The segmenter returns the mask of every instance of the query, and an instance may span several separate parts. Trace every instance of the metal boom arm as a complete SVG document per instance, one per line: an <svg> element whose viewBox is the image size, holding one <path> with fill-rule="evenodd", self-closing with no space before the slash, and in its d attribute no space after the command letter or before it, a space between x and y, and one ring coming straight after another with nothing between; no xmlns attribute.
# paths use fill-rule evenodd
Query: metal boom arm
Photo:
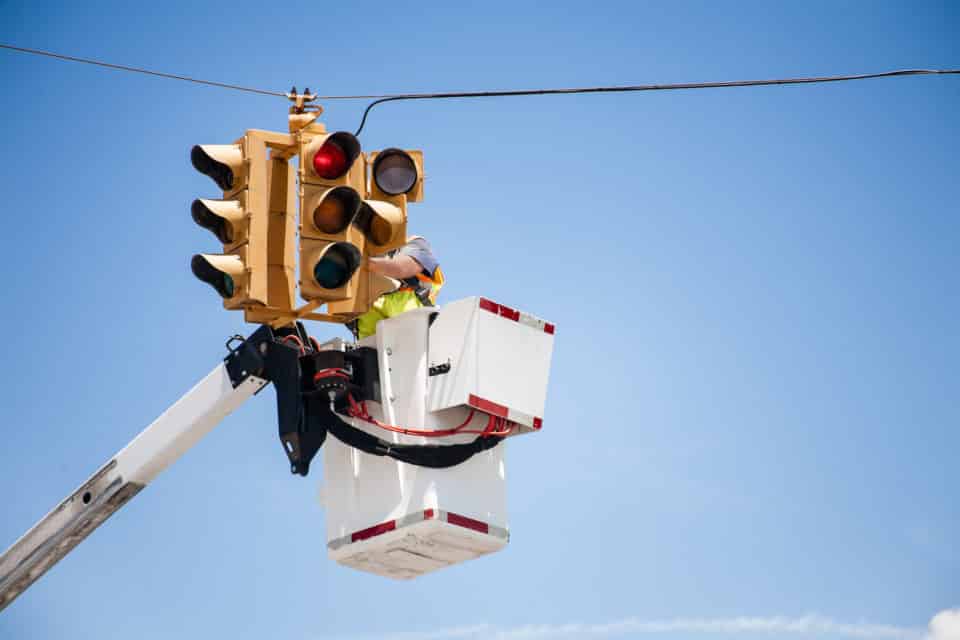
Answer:
<svg viewBox="0 0 960 640"><path fill-rule="evenodd" d="M51 567L64 557L93 531L237 408L267 384L268 380L246 371L232 372L228 363L221 363L151 424L0 556L0 612Z"/></svg>

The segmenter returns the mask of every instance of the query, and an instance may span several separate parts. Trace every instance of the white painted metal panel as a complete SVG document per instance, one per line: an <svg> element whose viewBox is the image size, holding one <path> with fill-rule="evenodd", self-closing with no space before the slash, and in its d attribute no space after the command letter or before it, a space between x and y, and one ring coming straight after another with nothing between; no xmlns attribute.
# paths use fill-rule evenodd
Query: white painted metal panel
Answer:
<svg viewBox="0 0 960 640"><path fill-rule="evenodd" d="M477 334L478 297L471 297L443 306L429 331L429 349L428 362L430 366L450 365L450 371L445 374L431 377L428 382L428 410L437 411L467 404L469 393L477 387L478 360L476 356Z"/></svg>
<svg viewBox="0 0 960 640"><path fill-rule="evenodd" d="M260 378L250 375L234 390L225 366L221 364L170 407L115 456L119 473L127 480L145 485L187 451L226 417L268 382Z"/></svg>
<svg viewBox="0 0 960 640"><path fill-rule="evenodd" d="M464 392L507 407L511 410L539 418L543 418L554 338L551 334L482 310L476 310L476 340L473 346L477 372L475 389Z"/></svg>
<svg viewBox="0 0 960 640"><path fill-rule="evenodd" d="M481 298L475 297L458 301L442 308L429 333L429 365L450 364L450 373L430 377L428 383L428 410L433 411L469 404L471 395L502 406L515 413L537 418L543 418L554 336L543 329L544 323L522 313L523 321L514 320L481 308ZM532 419L524 422L532 427Z"/></svg>

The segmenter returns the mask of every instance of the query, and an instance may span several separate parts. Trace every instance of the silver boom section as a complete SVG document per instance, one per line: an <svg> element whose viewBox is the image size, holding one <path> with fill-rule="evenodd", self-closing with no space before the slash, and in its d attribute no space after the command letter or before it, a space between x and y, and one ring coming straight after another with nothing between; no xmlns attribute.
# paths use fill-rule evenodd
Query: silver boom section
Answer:
<svg viewBox="0 0 960 640"><path fill-rule="evenodd" d="M0 556L0 612L50 568L65 556L113 513L119 509L226 417L268 382L263 379L250 375L234 389L224 365L220 364L209 374L138 435L126 446Z"/></svg>

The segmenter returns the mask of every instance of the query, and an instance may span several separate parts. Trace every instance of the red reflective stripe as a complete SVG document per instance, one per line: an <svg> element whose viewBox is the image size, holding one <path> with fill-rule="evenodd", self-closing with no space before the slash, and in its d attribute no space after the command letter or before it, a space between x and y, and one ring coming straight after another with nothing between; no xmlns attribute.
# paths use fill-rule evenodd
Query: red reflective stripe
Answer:
<svg viewBox="0 0 960 640"><path fill-rule="evenodd" d="M453 513L447 513L447 522L459 526L477 531L485 534L489 534L489 526L487 523Z"/></svg>
<svg viewBox="0 0 960 640"><path fill-rule="evenodd" d="M517 310L481 297L479 300L479 308L490 312L513 321L520 321L521 312ZM544 323L543 328L543 332L553 335L555 332L555 325L550 323ZM531 316L531 321L535 323L540 322L539 320ZM528 326L537 327L525 322Z"/></svg>
<svg viewBox="0 0 960 640"><path fill-rule="evenodd" d="M514 321L518 321L520 316L520 312L485 298L480 298L479 305L480 308L496 314Z"/></svg>
<svg viewBox="0 0 960 640"><path fill-rule="evenodd" d="M396 529L396 520L386 522L355 532L351 536L351 542L354 542L371 538Z"/></svg>
<svg viewBox="0 0 960 640"><path fill-rule="evenodd" d="M506 406L481 398L471 393L468 397L468 405L486 413L500 417L507 418L509 410Z"/></svg>
<svg viewBox="0 0 960 640"><path fill-rule="evenodd" d="M423 513L423 516L424 520L428 520L433 518L435 513L433 509L425 509Z"/></svg>
<svg viewBox="0 0 960 640"><path fill-rule="evenodd" d="M493 313L498 313L499 305L491 300L484 298L480 298L479 305L480 308Z"/></svg>
<svg viewBox="0 0 960 640"><path fill-rule="evenodd" d="M499 312L501 316L509 319L515 321L519 321L520 316L520 312L516 310L510 308L500 304L500 310Z"/></svg>
<svg viewBox="0 0 960 640"><path fill-rule="evenodd" d="M533 427L536 431L542 428L542 418L534 417L533 420Z"/></svg>

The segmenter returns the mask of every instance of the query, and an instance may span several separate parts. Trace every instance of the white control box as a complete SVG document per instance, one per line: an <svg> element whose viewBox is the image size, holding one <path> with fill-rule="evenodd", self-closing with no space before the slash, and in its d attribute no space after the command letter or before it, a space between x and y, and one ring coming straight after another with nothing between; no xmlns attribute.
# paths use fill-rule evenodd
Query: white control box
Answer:
<svg viewBox="0 0 960 640"><path fill-rule="evenodd" d="M430 327L428 348L430 369L449 368L448 372L430 377L428 381L428 411L436 411L459 406L469 406L527 427L520 432L539 429L542 424L553 345L555 326L531 315L479 297L472 297L446 305Z"/></svg>

